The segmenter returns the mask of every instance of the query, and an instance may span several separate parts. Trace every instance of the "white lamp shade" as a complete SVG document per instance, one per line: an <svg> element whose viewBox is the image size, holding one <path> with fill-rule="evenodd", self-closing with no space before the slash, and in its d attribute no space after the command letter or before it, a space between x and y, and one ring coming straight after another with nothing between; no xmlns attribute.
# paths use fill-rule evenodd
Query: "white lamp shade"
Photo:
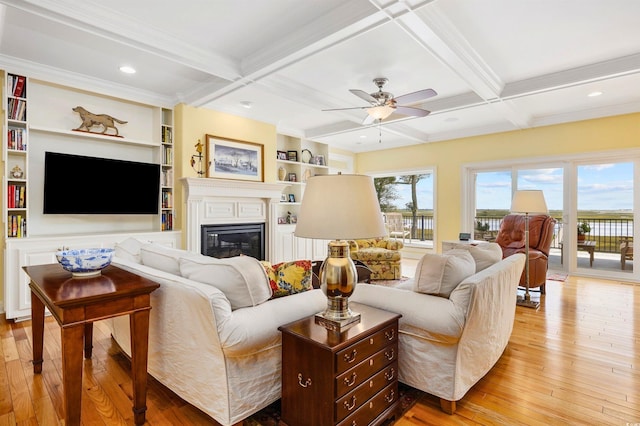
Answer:
<svg viewBox="0 0 640 426"><path fill-rule="evenodd" d="M511 211L515 213L526 213L530 214L534 213L539 214L547 214L548 210L544 196L543 191L539 190L519 190L515 192L512 200Z"/></svg>
<svg viewBox="0 0 640 426"><path fill-rule="evenodd" d="M367 176L338 174L339 175L318 175L308 179L304 192L295 231L296 236L305 238L324 239L354 239L380 237L387 235L372 177Z"/></svg>

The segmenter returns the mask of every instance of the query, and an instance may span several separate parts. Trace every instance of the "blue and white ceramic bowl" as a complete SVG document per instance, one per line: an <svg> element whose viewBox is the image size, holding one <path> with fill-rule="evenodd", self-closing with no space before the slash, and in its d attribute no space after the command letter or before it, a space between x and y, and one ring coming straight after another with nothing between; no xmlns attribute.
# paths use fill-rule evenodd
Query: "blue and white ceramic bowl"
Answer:
<svg viewBox="0 0 640 426"><path fill-rule="evenodd" d="M100 274L102 269L108 266L111 262L114 250L111 248L90 248L88 249L83 249L65 250L56 252L56 257L58 261L64 269L79 277L96 275Z"/></svg>

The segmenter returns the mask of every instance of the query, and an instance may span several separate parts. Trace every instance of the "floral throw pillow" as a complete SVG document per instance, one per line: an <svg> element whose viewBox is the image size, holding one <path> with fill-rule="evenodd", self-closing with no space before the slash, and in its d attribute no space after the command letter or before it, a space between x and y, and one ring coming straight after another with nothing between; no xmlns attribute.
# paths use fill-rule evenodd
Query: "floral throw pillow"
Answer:
<svg viewBox="0 0 640 426"><path fill-rule="evenodd" d="M272 265L266 261L261 261L267 274L272 291L272 298L281 297L303 292L312 289L312 262L309 260L296 260L298 261L284 262Z"/></svg>

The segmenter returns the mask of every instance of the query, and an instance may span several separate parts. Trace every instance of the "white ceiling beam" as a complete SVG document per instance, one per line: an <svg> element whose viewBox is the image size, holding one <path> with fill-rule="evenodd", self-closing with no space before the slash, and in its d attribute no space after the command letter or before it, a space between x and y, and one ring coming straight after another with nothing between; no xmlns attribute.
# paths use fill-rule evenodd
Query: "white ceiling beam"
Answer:
<svg viewBox="0 0 640 426"><path fill-rule="evenodd" d="M232 81L241 76L240 65L235 61L218 53L202 49L170 36L165 32L150 26L146 23L132 18L124 12L119 12L91 3L72 0L1 0L6 4L16 8L113 41L153 54L182 65Z"/></svg>

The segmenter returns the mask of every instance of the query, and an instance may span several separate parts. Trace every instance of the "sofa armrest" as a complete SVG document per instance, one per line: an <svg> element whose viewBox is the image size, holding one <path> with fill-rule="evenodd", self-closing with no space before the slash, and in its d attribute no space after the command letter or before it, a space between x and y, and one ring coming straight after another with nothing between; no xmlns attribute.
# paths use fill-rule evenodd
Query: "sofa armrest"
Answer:
<svg viewBox="0 0 640 426"><path fill-rule="evenodd" d="M395 239L389 239L387 240L384 248L385 248L389 250L401 250L404 246L403 242L399 240Z"/></svg>

